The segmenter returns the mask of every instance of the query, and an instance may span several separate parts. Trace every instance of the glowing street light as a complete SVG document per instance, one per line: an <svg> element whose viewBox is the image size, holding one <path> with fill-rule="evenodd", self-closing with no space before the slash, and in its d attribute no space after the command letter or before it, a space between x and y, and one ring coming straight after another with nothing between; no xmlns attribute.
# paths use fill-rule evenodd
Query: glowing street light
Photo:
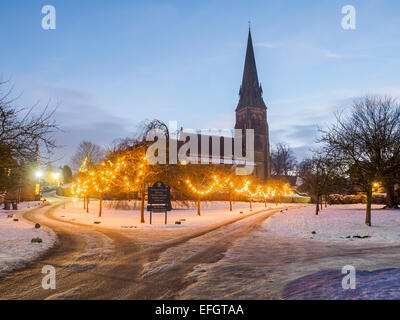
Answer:
<svg viewBox="0 0 400 320"><path fill-rule="evenodd" d="M57 186L60 186L60 179L59 181L60 177L60 173L56 172L53 173L53 177L57 182Z"/></svg>
<svg viewBox="0 0 400 320"><path fill-rule="evenodd" d="M41 194L41 178L43 174L41 171L37 171L36 170L35 175L38 181L39 182L35 184L35 200L40 200Z"/></svg>

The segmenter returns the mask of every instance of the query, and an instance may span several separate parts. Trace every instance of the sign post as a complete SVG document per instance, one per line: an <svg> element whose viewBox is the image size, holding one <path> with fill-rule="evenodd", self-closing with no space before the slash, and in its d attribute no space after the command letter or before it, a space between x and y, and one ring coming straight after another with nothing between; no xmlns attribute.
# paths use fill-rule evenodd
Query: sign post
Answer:
<svg viewBox="0 0 400 320"><path fill-rule="evenodd" d="M166 186L162 181L157 181L152 187L148 187L148 204L147 209L150 213L150 224L152 224L152 212L165 212L165 224L167 224L167 212L171 210L171 206L170 187Z"/></svg>

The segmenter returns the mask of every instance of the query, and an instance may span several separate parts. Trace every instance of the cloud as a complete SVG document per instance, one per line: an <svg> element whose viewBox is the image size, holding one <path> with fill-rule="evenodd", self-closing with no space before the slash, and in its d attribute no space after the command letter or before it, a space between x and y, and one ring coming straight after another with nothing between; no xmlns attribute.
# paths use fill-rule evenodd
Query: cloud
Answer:
<svg viewBox="0 0 400 320"><path fill-rule="evenodd" d="M326 51L325 54L326 57L336 59L340 59L344 58L343 56L337 53L333 53L333 52Z"/></svg>
<svg viewBox="0 0 400 320"><path fill-rule="evenodd" d="M272 43L262 42L259 42L255 43L255 46L258 47L273 48L274 49L278 47L278 45Z"/></svg>
<svg viewBox="0 0 400 320"><path fill-rule="evenodd" d="M312 155L312 151L310 147L310 146L306 145L308 146L304 146L296 147L292 148L294 154L297 160L300 162L306 158L310 157Z"/></svg>
<svg viewBox="0 0 400 320"><path fill-rule="evenodd" d="M32 101L43 100L43 97L49 97L50 101L50 108L57 106L55 115L57 123L62 131L57 133L55 137L58 147L52 155L52 159L56 161L56 165L61 165L68 164L77 147L82 140L89 140L104 147L111 144L116 139L132 136L132 131L135 125L128 117L117 116L113 113L113 109L104 107L98 100L97 96L87 91L67 87L57 86L42 82L31 82L28 91L20 99L28 105ZM48 101L44 101L38 105L42 105Z"/></svg>

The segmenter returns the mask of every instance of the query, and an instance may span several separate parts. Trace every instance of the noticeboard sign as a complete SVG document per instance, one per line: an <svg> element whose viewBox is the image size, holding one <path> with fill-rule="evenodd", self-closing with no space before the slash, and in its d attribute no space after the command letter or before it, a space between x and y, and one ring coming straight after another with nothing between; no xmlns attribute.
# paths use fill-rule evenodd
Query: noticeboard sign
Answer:
<svg viewBox="0 0 400 320"><path fill-rule="evenodd" d="M156 182L153 186L148 188L148 204L151 205L165 205L169 207L170 207L170 203L171 199L170 194L170 187L166 186L164 183L159 181L160 182Z"/></svg>
<svg viewBox="0 0 400 320"><path fill-rule="evenodd" d="M171 211L171 206L170 187L166 186L163 182L159 181L154 184L153 186L148 188L148 204L147 209L150 213L150 225L152 222L152 212L165 212L165 224L167 224L167 211Z"/></svg>

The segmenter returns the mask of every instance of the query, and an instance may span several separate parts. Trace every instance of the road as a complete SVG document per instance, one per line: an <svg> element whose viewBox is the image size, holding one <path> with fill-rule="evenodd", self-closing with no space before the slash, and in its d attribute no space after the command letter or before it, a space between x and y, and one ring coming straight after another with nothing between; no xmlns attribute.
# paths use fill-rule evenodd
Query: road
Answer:
<svg viewBox="0 0 400 320"><path fill-rule="evenodd" d="M64 203L56 200L49 206L27 212L23 217L33 222L38 222L52 229L57 235L57 244L43 256L22 269L7 275L0 280L0 299L171 299L178 298L181 291L191 283L185 278L199 264L215 263L222 258L225 251L239 238L251 232L270 216L280 210L269 210L244 217L239 217L223 223L205 228L164 236L163 241L151 244L151 234L147 235L149 241L145 242L135 240L135 230L116 230L93 226L81 225L77 223L61 221L54 216L54 211ZM161 255L189 243L193 247L200 246L197 251L188 255L184 253L179 257L174 254L174 261L157 272L142 272L158 262ZM43 276L41 272L43 265L53 265L56 269L56 290L45 290L40 286ZM211 236L217 237L204 248L204 238Z"/></svg>
<svg viewBox="0 0 400 320"><path fill-rule="evenodd" d="M82 225L72 222L61 221L54 216L55 211L64 204L57 199L49 206L29 211L23 217L33 222L38 222L53 229L58 239L56 245L43 256L21 269L7 275L0 279L0 299L194 299L198 298L209 299L281 299L284 286L289 282L300 277L325 268L336 268L340 270L342 265L351 264L374 268L382 266L398 264L398 247L366 248L327 245L316 242L305 245L295 241L266 234L260 226L272 215L281 209L271 209L257 212L208 227L189 231L169 231L165 234L151 230L118 230L97 226ZM56 270L56 290L44 290L40 284L44 275L41 272L43 265L53 265ZM385 264L376 262L385 260Z"/></svg>

